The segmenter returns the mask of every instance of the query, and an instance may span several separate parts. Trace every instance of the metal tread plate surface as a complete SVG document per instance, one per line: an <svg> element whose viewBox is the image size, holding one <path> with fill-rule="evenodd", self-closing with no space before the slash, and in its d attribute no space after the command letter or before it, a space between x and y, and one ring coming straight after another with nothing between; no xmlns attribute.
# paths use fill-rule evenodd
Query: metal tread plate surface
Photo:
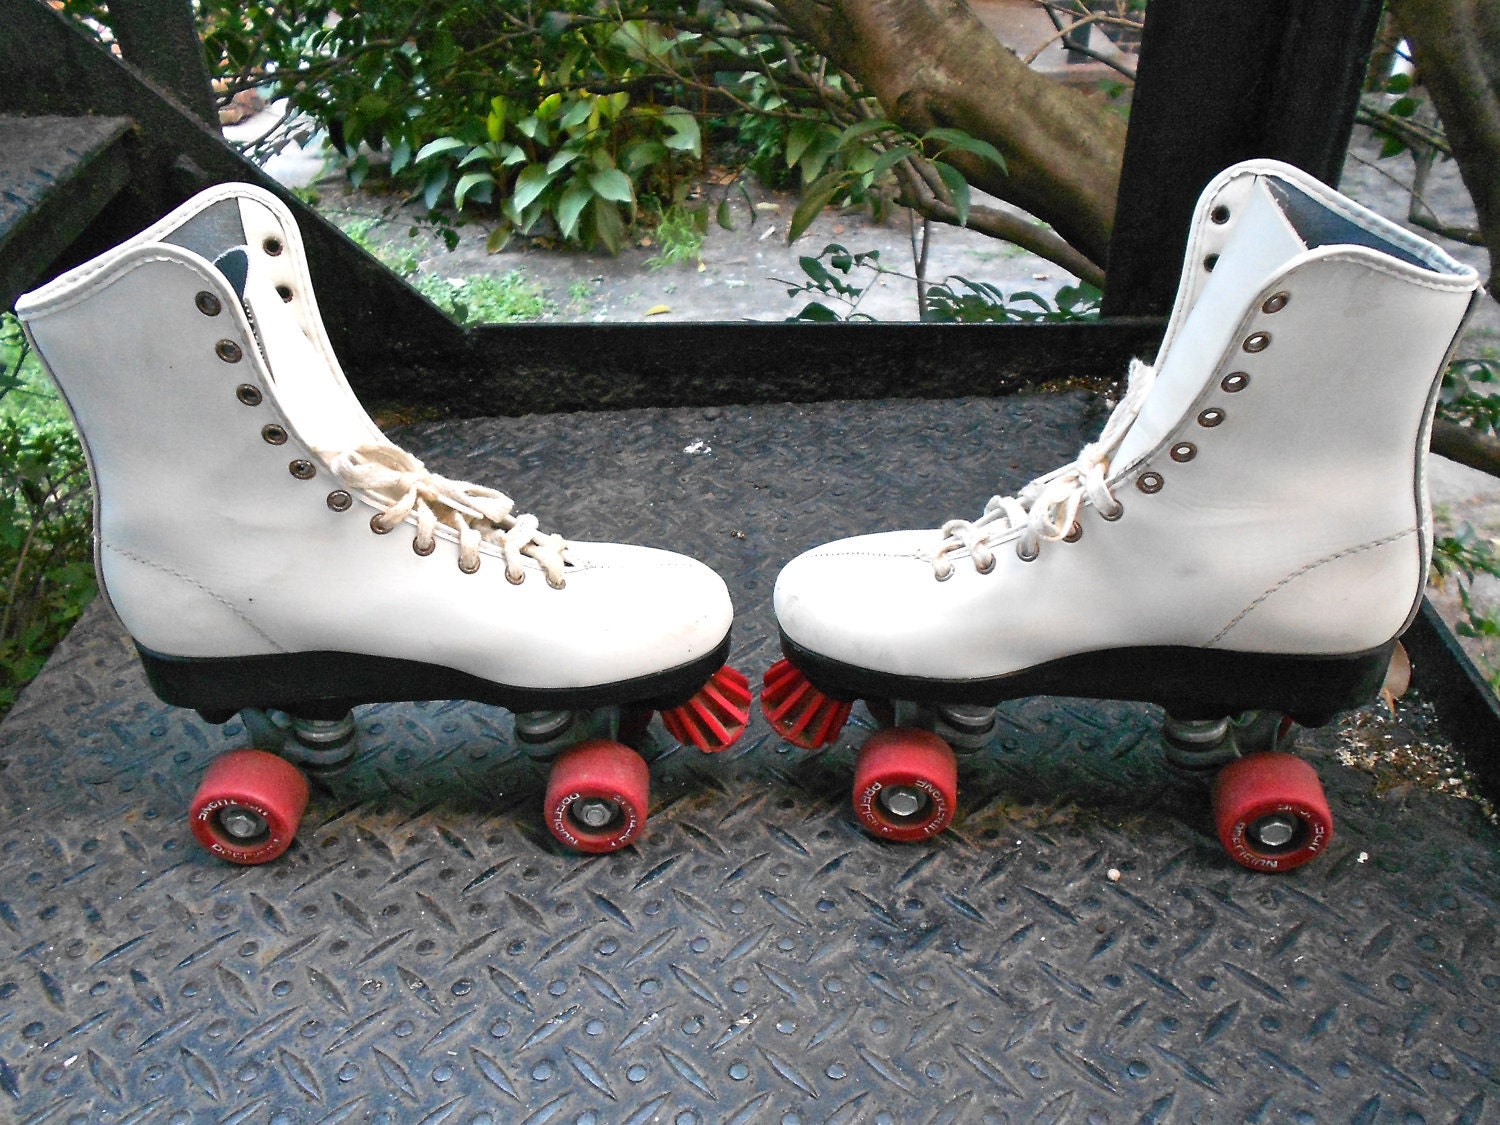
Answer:
<svg viewBox="0 0 1500 1125"><path fill-rule="evenodd" d="M219 730L153 699L119 625L96 605L0 729L0 1122L344 1122L643 1124L1089 1121L1486 1121L1500 1113L1500 838L1472 803L1411 786L1389 787L1339 761L1350 740L1418 743L1433 736L1419 700L1391 719L1371 711L1304 737L1333 805L1338 832L1327 854L1289 875L1259 876L1234 866L1214 840L1205 786L1165 767L1151 708L1044 698L1004 705L995 746L960 758L960 809L953 829L929 845L881 844L856 829L848 798L857 728L825 753L780 744L757 713L742 743L717 758L674 747L658 726L649 829L641 843L613 856L581 857L555 846L540 820L545 770L515 749L506 713L458 701L360 708L360 752L346 772L317 782L297 843L280 861L256 869L226 866L192 844L183 810L211 759L244 739L238 721ZM565 535L667 546L699 556L725 574L738 608L733 661L755 681L778 654L769 599L777 565L801 549L840 535L977 514L988 496L1066 460L1098 429L1107 406L1082 392L985 400L660 410L414 425L398 437L439 472L498 486Z"/></svg>

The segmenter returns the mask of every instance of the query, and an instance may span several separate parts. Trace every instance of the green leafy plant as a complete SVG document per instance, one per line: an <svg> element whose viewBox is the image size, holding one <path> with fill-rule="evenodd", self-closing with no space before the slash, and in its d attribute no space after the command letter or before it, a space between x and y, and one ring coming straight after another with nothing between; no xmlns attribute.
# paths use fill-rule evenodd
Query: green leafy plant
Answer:
<svg viewBox="0 0 1500 1125"><path fill-rule="evenodd" d="M51 649L80 615L96 593L91 544L91 505L88 475L81 444L61 402L31 353L16 319L7 312L0 320L0 582L5 590L0 619L0 715L10 708L22 687L39 673Z"/></svg>
<svg viewBox="0 0 1500 1125"><path fill-rule="evenodd" d="M1445 371L1438 404L1439 415L1447 420L1474 427L1485 433L1494 433L1500 426L1500 361L1486 357L1453 360Z"/></svg>

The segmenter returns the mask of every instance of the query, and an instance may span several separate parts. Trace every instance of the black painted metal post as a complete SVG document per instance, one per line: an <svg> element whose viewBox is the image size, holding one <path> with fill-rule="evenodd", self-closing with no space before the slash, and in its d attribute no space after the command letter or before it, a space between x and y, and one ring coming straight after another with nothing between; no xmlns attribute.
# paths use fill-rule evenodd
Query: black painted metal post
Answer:
<svg viewBox="0 0 1500 1125"><path fill-rule="evenodd" d="M134 0L110 5L110 23L124 59L194 114L216 129L219 124L218 113L191 0Z"/></svg>
<svg viewBox="0 0 1500 1125"><path fill-rule="evenodd" d="M1105 315L1165 315L1174 297L1192 209L1203 186L1224 167L1243 159L1266 156L1285 160L1332 184L1337 184L1382 6L1380 0L1264 0L1250 5L1240 0L1151 0L1146 18L1110 254L1104 309Z"/></svg>

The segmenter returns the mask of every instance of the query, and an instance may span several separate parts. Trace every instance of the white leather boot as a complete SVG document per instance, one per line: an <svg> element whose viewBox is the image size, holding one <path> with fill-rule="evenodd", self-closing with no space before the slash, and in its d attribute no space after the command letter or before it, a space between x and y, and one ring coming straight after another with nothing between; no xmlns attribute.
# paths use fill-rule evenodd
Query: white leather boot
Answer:
<svg viewBox="0 0 1500 1125"><path fill-rule="evenodd" d="M780 574L773 597L787 659L769 673L763 700L774 725L804 744L828 741L854 698L898 701L895 717L950 734L984 727L984 709L1006 699L1047 694L1144 701L1163 705L1178 721L1179 758L1195 740L1222 745L1226 715L1267 709L1312 726L1375 696L1395 642L1418 609L1432 547L1423 463L1439 378L1479 282L1475 271L1288 165L1257 160L1230 168L1208 185L1197 207L1180 291L1155 365L1133 364L1127 395L1079 459L988 505L982 515L934 529L865 536L827 544L793 559ZM1326 844L1332 825L1297 761L1259 756L1238 763L1219 808L1221 836L1242 864L1277 869L1302 863ZM884 732L877 767L860 764L855 801L865 825L881 835L915 839L942 829L951 815L956 775L948 746L896 747ZM1275 719L1231 728L1274 746L1286 728Z"/></svg>
<svg viewBox="0 0 1500 1125"><path fill-rule="evenodd" d="M660 708L669 731L705 750L724 749L742 732L750 697L743 676L724 666L733 611L725 585L711 569L682 555L636 546L572 541L545 531L499 491L438 476L385 438L354 397L323 329L294 219L273 194L234 183L206 191L130 241L21 298L17 312L75 416L88 456L95 489L97 566L101 588L136 643L152 686L162 699L221 722L242 711L252 732L275 732L263 712L295 715L304 761L344 739L348 706L372 702L464 698L516 711L517 740L556 759L546 814L551 831L571 847L602 852L629 844L645 823L645 763L614 739ZM193 803L194 831L209 848L239 862L263 862L286 849L307 795L296 769L251 750L217 763Z"/></svg>

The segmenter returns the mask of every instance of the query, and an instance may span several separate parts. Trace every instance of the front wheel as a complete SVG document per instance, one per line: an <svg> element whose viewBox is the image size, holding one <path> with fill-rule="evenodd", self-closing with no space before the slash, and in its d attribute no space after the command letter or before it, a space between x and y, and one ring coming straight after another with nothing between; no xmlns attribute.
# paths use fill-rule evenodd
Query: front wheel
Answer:
<svg viewBox="0 0 1500 1125"><path fill-rule="evenodd" d="M292 842L309 797L308 783L294 765L275 755L261 750L249 749L229 752L212 762L190 805L190 823L195 838L210 852L232 862L246 865L263 864L282 855Z"/></svg>
<svg viewBox="0 0 1500 1125"><path fill-rule="evenodd" d="M635 841L646 823L649 797L649 769L640 755L626 746L602 738L585 741L560 755L552 766L546 793L544 812L549 830L561 842L574 850L590 853L613 852Z"/></svg>
<svg viewBox="0 0 1500 1125"><path fill-rule="evenodd" d="M875 733L862 747L856 765L853 795L855 813L865 831L885 839L906 842L927 839L943 831L951 823L956 807L957 785L957 763L953 750L940 737L928 731L908 728L892 728Z"/></svg>
<svg viewBox="0 0 1500 1125"><path fill-rule="evenodd" d="M1213 796L1214 814L1220 840L1232 858L1244 867L1260 871L1286 871L1304 864L1325 850L1333 836L1333 820L1322 786L1314 767L1297 757L1283 753L1266 752L1249 755L1225 766L1216 777Z"/></svg>

